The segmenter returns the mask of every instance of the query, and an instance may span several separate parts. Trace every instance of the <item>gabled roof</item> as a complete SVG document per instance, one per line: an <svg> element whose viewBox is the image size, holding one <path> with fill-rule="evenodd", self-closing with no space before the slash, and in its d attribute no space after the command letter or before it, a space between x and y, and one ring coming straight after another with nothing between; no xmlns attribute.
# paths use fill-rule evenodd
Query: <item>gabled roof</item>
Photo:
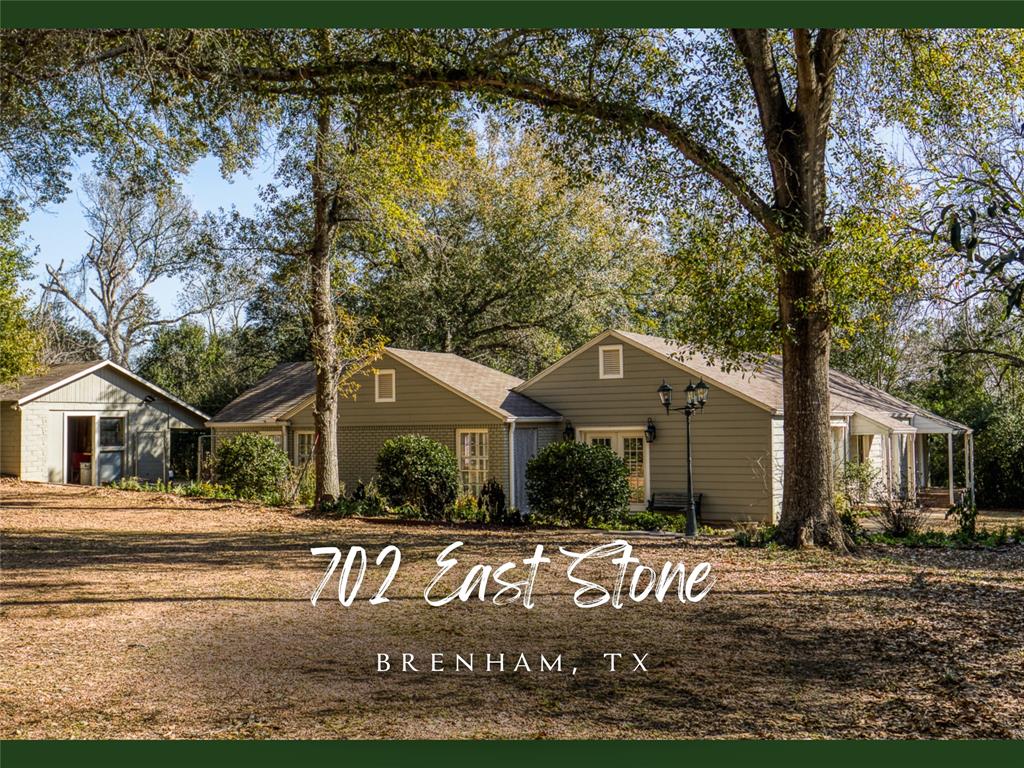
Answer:
<svg viewBox="0 0 1024 768"><path fill-rule="evenodd" d="M516 388L521 392L527 392L531 386L571 359L597 344L612 339L622 341L662 359L693 376L698 376L747 401L773 412L781 412L783 407L782 357L772 356L755 370L738 367L726 367L713 363L705 356L672 339L625 331L609 329ZM939 424L952 431L970 431L967 426L938 416L933 413L838 371L832 370L830 374L831 409L833 413L860 413L880 425L898 431L895 426L908 427L895 420L894 416L919 417Z"/></svg>
<svg viewBox="0 0 1024 768"><path fill-rule="evenodd" d="M109 368L139 384L202 419L206 420L208 416L165 390L109 360L94 360L52 366L39 374L22 377L6 385L0 386L0 400L15 400L18 406L23 405L99 370Z"/></svg>
<svg viewBox="0 0 1024 768"><path fill-rule="evenodd" d="M507 419L526 418L561 418L557 412L518 392L513 391L523 380L451 353L440 353L388 348L387 352L393 357L463 397Z"/></svg>
<svg viewBox="0 0 1024 768"><path fill-rule="evenodd" d="M293 362L279 364L249 388L221 409L211 421L217 423L265 423L274 424L286 414L297 409L315 394L315 371L311 362Z"/></svg>
<svg viewBox="0 0 1024 768"><path fill-rule="evenodd" d="M387 347L385 354L472 403L504 420L527 419L560 419L559 414L522 394L512 391L522 380L454 354L399 349ZM209 423L215 424L236 423L255 424L259 423L278 424L313 402L315 394L315 373L311 362L280 364L248 390L222 409Z"/></svg>

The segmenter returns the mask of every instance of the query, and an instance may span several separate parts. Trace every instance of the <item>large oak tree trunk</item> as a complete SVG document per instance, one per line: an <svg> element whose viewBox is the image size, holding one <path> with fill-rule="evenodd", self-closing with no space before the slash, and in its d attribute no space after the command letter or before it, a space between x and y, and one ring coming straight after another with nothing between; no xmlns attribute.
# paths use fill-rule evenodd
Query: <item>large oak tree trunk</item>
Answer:
<svg viewBox="0 0 1024 768"><path fill-rule="evenodd" d="M309 293L313 326L311 343L314 367L316 372L316 393L314 411L314 422L316 433L315 465L316 479L315 504L319 509L333 505L340 493L339 479L337 422L339 365L337 352L335 311L332 300L332 280L329 211L329 201L326 182L326 145L330 139L331 119L329 99L323 98L318 102L317 127L312 175L312 191L314 214L313 242L309 257Z"/></svg>
<svg viewBox="0 0 1024 768"><path fill-rule="evenodd" d="M783 507L778 533L779 539L789 546L821 546L841 551L846 548L845 538L834 507L831 455L829 377L830 335L828 325L818 312L806 312L802 307L820 301L823 286L821 276L813 269L796 270L788 269L781 276L779 301L782 326L788 330L783 341L784 480Z"/></svg>

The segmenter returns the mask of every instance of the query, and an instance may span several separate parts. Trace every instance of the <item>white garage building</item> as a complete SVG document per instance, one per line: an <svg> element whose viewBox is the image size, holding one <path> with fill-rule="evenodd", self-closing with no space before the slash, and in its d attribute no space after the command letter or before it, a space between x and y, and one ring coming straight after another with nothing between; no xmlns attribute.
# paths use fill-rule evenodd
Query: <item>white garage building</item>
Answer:
<svg viewBox="0 0 1024 768"><path fill-rule="evenodd" d="M0 474L30 481L99 485L130 475L148 480L165 480L169 467L172 430L201 430L208 417L169 393L110 361L94 361L54 366L41 375L27 376L0 388Z"/></svg>

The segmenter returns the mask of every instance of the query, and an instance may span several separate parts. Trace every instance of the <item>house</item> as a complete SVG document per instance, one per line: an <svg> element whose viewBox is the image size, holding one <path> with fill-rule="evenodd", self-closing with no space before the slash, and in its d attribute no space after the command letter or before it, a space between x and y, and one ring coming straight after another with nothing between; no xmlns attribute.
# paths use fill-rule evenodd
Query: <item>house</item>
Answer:
<svg viewBox="0 0 1024 768"><path fill-rule="evenodd" d="M487 479L495 478L505 490L507 503L522 510L525 504L524 475L518 470L549 441L561 438L561 417L554 411L513 389L523 381L453 354L387 348L373 367L353 377L358 387L354 399L340 400L338 434L340 478L348 491L373 479L377 454L386 439L404 434L424 434L451 448L458 460L463 491L476 494ZM212 434L213 451L224 440L243 431L267 434L283 448L297 467L304 464L314 445L313 406L315 395L315 375L311 363L289 363L278 366L208 421Z"/></svg>
<svg viewBox="0 0 1024 768"><path fill-rule="evenodd" d="M41 375L22 377L11 384L0 386L0 473L24 480L95 485L133 476L149 480L166 479L169 468L171 436L180 431L202 429L207 416L162 389L110 361L92 361L53 366Z"/></svg>
<svg viewBox="0 0 1024 768"><path fill-rule="evenodd" d="M653 493L685 491L685 421L680 413L665 414L656 392L663 379L681 393L687 383L702 378L711 388L707 407L692 418L694 492L702 494L702 518L708 521L775 521L781 510L784 466L781 359L773 358L756 371L726 369L668 339L609 329L561 359L515 389L561 414L578 440L607 444L627 463L636 509ZM947 442L949 477L953 477L953 438L959 434L965 441L967 492L973 492L971 431L967 426L947 420L834 370L830 380L833 453L837 460L869 461L879 473L875 494L890 493L912 497L930 488L928 452L934 449L931 436L939 435ZM950 484L944 491L952 504L958 491ZM654 442L644 440L648 423L654 427Z"/></svg>
<svg viewBox="0 0 1024 768"><path fill-rule="evenodd" d="M606 445L625 461L629 475L632 509L644 509L653 494L685 491L685 421L679 413L665 414L656 389L666 380L682 393L687 383L701 378L712 388L707 407L692 419L694 492L702 494L702 518L708 522L773 521L780 514L784 471L781 360L771 359L756 371L726 369L666 338L609 329L525 382L455 355L388 348L376 366L356 377L358 389L354 400L342 400L339 409L339 461L341 478L348 488L373 478L377 452L386 438L405 433L425 434L452 448L458 459L464 492L474 493L491 476L503 484L509 505L527 512L525 465L542 447L555 440L570 439ZM878 470L876 493L913 496L930 489L928 453L936 449L935 435L944 440L952 479L954 436L964 437L966 493L973 489L971 430L835 371L830 380L833 453L837 460L867 461ZM315 376L310 362L281 365L210 420L214 444L242 430L267 433L285 449L295 464L302 464L312 451ZM942 494L952 500L962 491L950 484Z"/></svg>

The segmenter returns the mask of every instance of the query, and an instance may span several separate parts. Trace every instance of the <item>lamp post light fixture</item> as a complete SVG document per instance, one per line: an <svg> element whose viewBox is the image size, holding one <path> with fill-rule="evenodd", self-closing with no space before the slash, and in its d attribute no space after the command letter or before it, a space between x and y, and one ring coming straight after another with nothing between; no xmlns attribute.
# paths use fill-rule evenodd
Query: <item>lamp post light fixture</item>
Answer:
<svg viewBox="0 0 1024 768"><path fill-rule="evenodd" d="M688 510L685 534L691 537L697 535L697 520L692 488L692 449L690 423L691 416L695 413L702 410L706 404L709 391L708 385L701 379L696 385L690 382L686 388L687 400L685 406L672 408L672 398L673 388L664 380L657 390L660 401L668 414L672 411L681 412L685 415L686 427L687 475L686 484L687 492Z"/></svg>

